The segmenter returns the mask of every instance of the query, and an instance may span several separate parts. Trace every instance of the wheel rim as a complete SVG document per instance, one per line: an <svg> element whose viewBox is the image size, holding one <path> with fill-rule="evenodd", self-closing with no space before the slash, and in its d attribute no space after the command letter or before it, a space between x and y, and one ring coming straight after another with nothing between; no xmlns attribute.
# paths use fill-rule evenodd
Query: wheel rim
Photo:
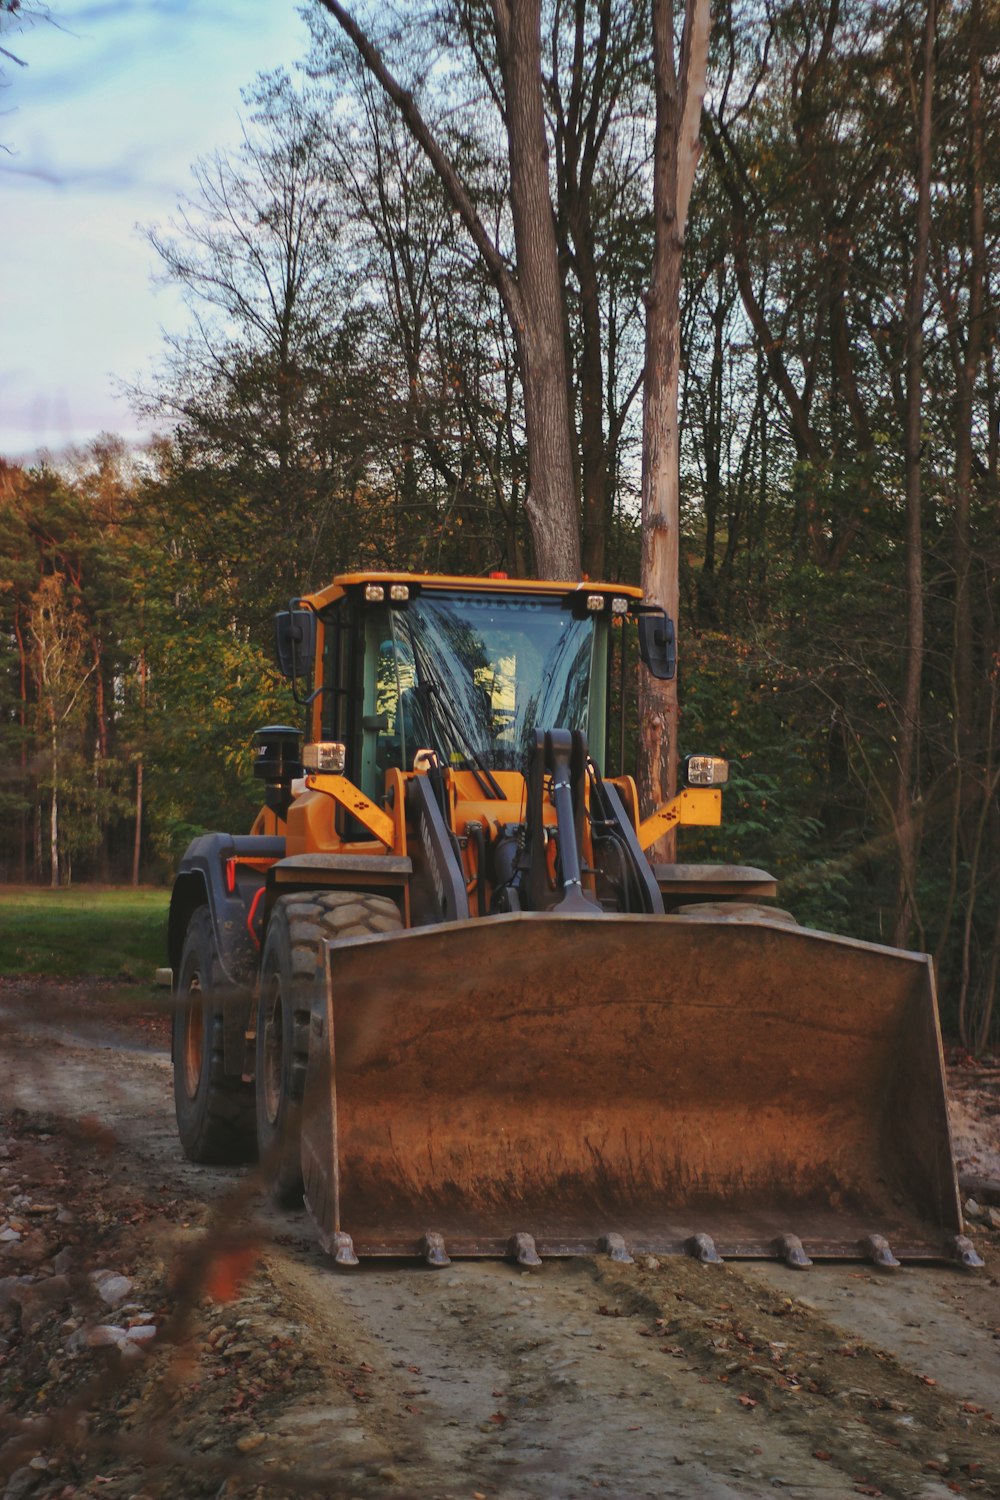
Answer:
<svg viewBox="0 0 1000 1500"><path fill-rule="evenodd" d="M267 997L263 1042L262 1094L266 1118L273 1127L277 1121L281 1102L283 1069L283 1005L279 978L275 975L271 982Z"/></svg>
<svg viewBox="0 0 1000 1500"><path fill-rule="evenodd" d="M184 1014L183 1053L183 1074L185 1090L188 1098L193 1100L200 1084L203 1058L204 1028L202 996L199 977L196 973L191 979L186 999Z"/></svg>

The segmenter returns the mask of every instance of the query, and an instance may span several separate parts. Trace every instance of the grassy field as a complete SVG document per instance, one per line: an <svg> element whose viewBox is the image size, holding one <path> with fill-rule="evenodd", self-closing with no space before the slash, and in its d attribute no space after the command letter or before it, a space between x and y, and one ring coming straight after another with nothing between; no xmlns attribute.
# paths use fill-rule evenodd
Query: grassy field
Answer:
<svg viewBox="0 0 1000 1500"><path fill-rule="evenodd" d="M0 976L104 977L152 984L156 968L166 963L165 938L169 889L87 886L55 890L21 885L0 885Z"/></svg>

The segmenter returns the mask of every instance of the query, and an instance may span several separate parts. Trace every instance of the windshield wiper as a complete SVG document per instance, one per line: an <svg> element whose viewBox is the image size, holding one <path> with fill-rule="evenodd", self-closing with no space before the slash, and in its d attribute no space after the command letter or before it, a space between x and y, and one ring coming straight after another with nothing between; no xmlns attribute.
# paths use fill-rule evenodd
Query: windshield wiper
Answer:
<svg viewBox="0 0 1000 1500"><path fill-rule="evenodd" d="M456 717L453 706L446 697L439 680L424 660L411 631L409 638L411 649L413 653L418 689L429 702L432 695L436 700L440 714L449 732L464 751L468 760L473 763L470 767L479 787L488 798L505 801L505 794L483 759L466 735Z"/></svg>

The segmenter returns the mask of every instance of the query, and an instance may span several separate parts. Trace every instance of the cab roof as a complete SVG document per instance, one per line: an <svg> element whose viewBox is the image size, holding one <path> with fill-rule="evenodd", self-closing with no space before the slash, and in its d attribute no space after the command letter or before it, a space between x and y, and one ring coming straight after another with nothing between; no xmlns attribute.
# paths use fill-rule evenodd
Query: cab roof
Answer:
<svg viewBox="0 0 1000 1500"><path fill-rule="evenodd" d="M573 592L611 594L639 602L643 597L642 590L633 586L617 583L582 581L527 580L518 578L428 574L378 570L337 575L329 586L302 597L301 602L319 611L341 598L352 588L370 583L390 585L394 583L419 585L421 590L445 592L521 593L528 595L545 595L562 599Z"/></svg>

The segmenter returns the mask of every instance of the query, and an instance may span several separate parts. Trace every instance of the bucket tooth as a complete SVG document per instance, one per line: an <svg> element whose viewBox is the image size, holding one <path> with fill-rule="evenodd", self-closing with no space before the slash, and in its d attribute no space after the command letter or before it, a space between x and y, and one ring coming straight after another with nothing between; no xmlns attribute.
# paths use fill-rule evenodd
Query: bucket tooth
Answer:
<svg viewBox="0 0 1000 1500"><path fill-rule="evenodd" d="M612 1261L624 1264L633 1264L633 1258L629 1252L622 1235L614 1232L603 1235L598 1244L599 1250L607 1254Z"/></svg>
<svg viewBox="0 0 1000 1500"><path fill-rule="evenodd" d="M949 1249L952 1258L965 1268L970 1269L979 1269L984 1267L985 1263L976 1250L971 1240L963 1234L952 1236L949 1242Z"/></svg>
<svg viewBox="0 0 1000 1500"><path fill-rule="evenodd" d="M796 1235L787 1232L776 1239L773 1246L775 1253L779 1256L790 1266L801 1269L809 1268L814 1264L804 1249L801 1239Z"/></svg>
<svg viewBox="0 0 1000 1500"><path fill-rule="evenodd" d="M711 1236L706 1233L699 1232L689 1237L685 1242L684 1247L685 1253L703 1264L722 1264L722 1258L717 1251L714 1241Z"/></svg>
<svg viewBox="0 0 1000 1500"><path fill-rule="evenodd" d="M863 1241L862 1248L866 1256L878 1267L884 1269L891 1269L898 1268L900 1263L893 1253L887 1239L880 1234L875 1233L870 1235Z"/></svg>
<svg viewBox="0 0 1000 1500"><path fill-rule="evenodd" d="M439 1232L427 1231L421 1241L420 1252L426 1263L435 1268L444 1268L452 1263L446 1252L443 1236Z"/></svg>
<svg viewBox="0 0 1000 1500"><path fill-rule="evenodd" d="M348 1233L341 1231L336 1231L332 1237L331 1249L335 1263L340 1266L353 1267L358 1265L359 1261L354 1249L352 1238Z"/></svg>
<svg viewBox="0 0 1000 1500"><path fill-rule="evenodd" d="M540 1266L542 1262L537 1252L535 1241L531 1233L519 1232L510 1237L509 1250L518 1265L533 1268Z"/></svg>

